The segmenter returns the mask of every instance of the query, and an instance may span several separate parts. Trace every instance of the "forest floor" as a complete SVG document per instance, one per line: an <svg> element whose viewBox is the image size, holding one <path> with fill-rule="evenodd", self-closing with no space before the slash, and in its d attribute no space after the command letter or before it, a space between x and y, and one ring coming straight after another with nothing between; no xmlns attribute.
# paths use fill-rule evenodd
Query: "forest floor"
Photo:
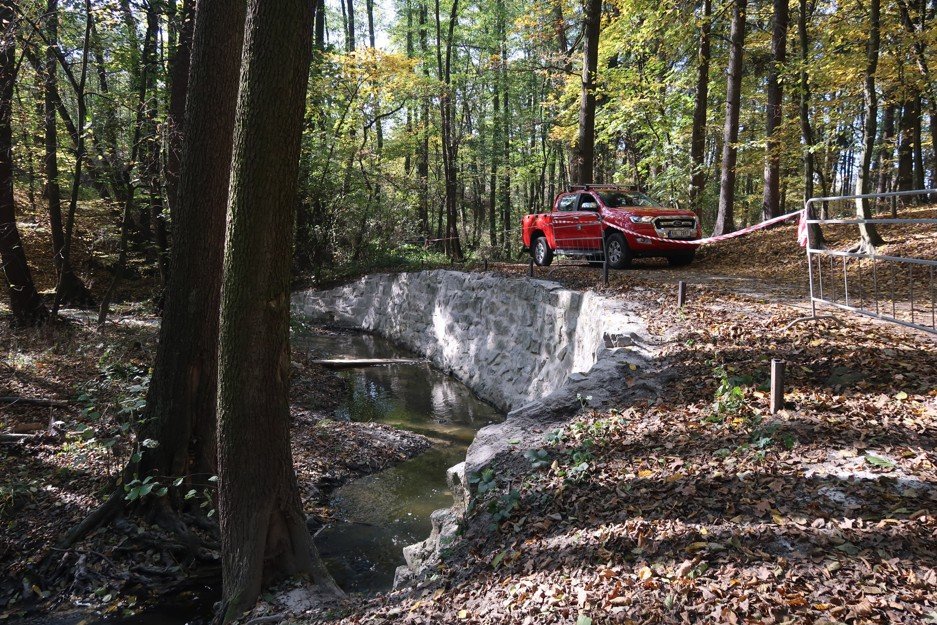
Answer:
<svg viewBox="0 0 937 625"><path fill-rule="evenodd" d="M937 623L937 339L932 335L842 312L833 319L787 324L808 314L805 255L797 245L795 226L786 226L702 251L698 262L688 269L672 269L657 261L643 261L631 270L612 273L609 287L601 286L600 272L580 265L554 270L549 277L574 288L591 289L642 304L651 330L665 342L660 364L677 375L655 403L599 411L588 409L564 428L546 434L542 447L548 459L505 458L493 467L494 483L469 515L462 537L433 576L416 587L336 605L327 620L349 623L790 623ZM788 377L785 409L773 416L767 408L770 359L785 359ZM937 258L937 240L914 232L888 251ZM677 279L689 282L689 302L682 310L675 306ZM498 266L504 274L524 274L527 267ZM492 524L492 512L508 518Z"/></svg>
<svg viewBox="0 0 937 625"><path fill-rule="evenodd" d="M650 329L665 341L661 363L679 375L655 403L584 413L542 443L550 462L535 466L521 457L495 468L496 485L473 511L462 540L433 578L415 588L336 603L326 618L351 623L628 623L687 622L922 623L937 617L937 340L923 333L845 313L833 319L786 325L808 313L806 263L790 225L702 250L692 267L673 269L658 261L639 261L632 270L611 273L609 286L602 286L600 272L578 264L536 269L536 276L642 304ZM58 538L104 498L131 449L126 424L141 407L143 385L154 355L157 321L150 309L157 277L142 262L118 299L113 322L99 328L85 315L73 314L70 325L15 332L0 324L0 395L67 401L53 406L0 404L0 622L16 622L26 612L80 602L85 610L117 615L140 608L146 584L190 593L217 572L211 552L204 554L208 573L185 584L182 564L163 547L132 548L137 525L102 531L60 556L72 574L45 588L32 571ZM293 393L294 449L308 513L323 519L326 494L338 484L418 452L426 442L383 426L340 423L324 419L336 379L297 357ZM766 386L771 357L788 361L787 406L779 415L768 415ZM883 251L935 258L937 244L924 233L912 232ZM40 220L23 228L28 252L41 259L42 228ZM99 293L109 276L98 260L78 266ZM689 302L682 310L675 307L677 280L689 283ZM504 275L526 275L526 264L492 266ZM102 236L79 231L80 249L90 250ZM51 268L37 267L39 288L51 289ZM507 511L508 520L491 527L490 512ZM282 610L271 602L254 613ZM146 527L159 543L159 529Z"/></svg>

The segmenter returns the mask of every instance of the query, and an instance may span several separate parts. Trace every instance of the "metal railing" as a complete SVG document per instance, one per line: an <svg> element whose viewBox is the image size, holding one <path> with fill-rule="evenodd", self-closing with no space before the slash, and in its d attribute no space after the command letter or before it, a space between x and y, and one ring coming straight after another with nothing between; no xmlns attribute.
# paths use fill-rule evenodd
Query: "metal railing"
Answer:
<svg viewBox="0 0 937 625"><path fill-rule="evenodd" d="M537 266L546 269L546 277L550 277L556 270L572 267L582 267L585 260L591 267L601 268L604 284L608 286L608 263L603 221L596 215L596 220L589 220L571 214L565 222L562 213L554 213L555 217L551 226L553 232L555 245L552 262L548 266L540 265L536 258L536 241L531 239L531 250L529 262L528 276L534 277Z"/></svg>
<svg viewBox="0 0 937 625"><path fill-rule="evenodd" d="M856 201L869 201L873 210L880 200L892 200L907 196L934 197L936 189L811 198L806 203L807 227L822 230L824 226L851 226L848 239L854 243L859 226L882 227L889 231L882 233L887 243L909 242L910 226L919 225L926 231L922 241L932 241L931 258L882 254L874 250L870 252L858 246L844 250L815 246L814 235L808 236L806 248L812 318L817 318L817 304L823 304L932 333L937 333L937 312L935 286L935 274L937 270L937 218L896 216L895 204L889 204L893 216L880 218L830 217L831 205L844 202L852 202L852 215L856 214L855 205ZM818 204L823 205L823 217L817 217L813 211ZM897 242L896 236L906 237Z"/></svg>

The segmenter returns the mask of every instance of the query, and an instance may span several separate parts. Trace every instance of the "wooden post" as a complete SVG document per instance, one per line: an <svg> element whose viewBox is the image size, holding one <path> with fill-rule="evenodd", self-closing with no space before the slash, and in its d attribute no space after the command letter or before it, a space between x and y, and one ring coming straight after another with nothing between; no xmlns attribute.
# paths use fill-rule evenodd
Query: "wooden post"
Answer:
<svg viewBox="0 0 937 625"><path fill-rule="evenodd" d="M771 364L770 414L777 414L784 406L784 395L785 361L778 359L772 359Z"/></svg>
<svg viewBox="0 0 937 625"><path fill-rule="evenodd" d="M488 260L486 257L484 260L484 271L488 272Z"/></svg>
<svg viewBox="0 0 937 625"><path fill-rule="evenodd" d="M686 285L685 281L679 281L678 286L677 303L678 307L682 308L686 302Z"/></svg>
<svg viewBox="0 0 937 625"><path fill-rule="evenodd" d="M534 272L534 260L532 256L529 262L529 276L533 278Z"/></svg>

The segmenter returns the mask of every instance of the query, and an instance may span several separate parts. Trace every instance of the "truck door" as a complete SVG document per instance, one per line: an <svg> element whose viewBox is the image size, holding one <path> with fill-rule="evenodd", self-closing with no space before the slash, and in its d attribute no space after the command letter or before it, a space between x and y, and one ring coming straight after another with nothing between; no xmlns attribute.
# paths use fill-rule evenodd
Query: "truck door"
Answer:
<svg viewBox="0 0 937 625"><path fill-rule="evenodd" d="M602 249L602 231L600 207L598 200L593 193L585 192L580 194L578 209L575 213L577 228L576 234L577 240L575 249L590 250Z"/></svg>
<svg viewBox="0 0 937 625"><path fill-rule="evenodd" d="M578 216L579 193L571 193L560 196L552 219L555 244L555 249L570 249L578 229Z"/></svg>

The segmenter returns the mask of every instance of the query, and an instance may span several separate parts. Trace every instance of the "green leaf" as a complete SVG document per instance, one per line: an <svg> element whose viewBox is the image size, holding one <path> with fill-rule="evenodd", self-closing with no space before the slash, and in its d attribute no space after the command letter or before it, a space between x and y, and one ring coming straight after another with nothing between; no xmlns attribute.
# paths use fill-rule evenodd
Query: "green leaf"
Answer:
<svg viewBox="0 0 937 625"><path fill-rule="evenodd" d="M192 489L188 491L184 497L185 501L193 498L197 496L197 491L194 489Z"/></svg>
<svg viewBox="0 0 937 625"><path fill-rule="evenodd" d="M576 625L592 625L593 621L592 618L584 614L580 613L577 618Z"/></svg>
<svg viewBox="0 0 937 625"><path fill-rule="evenodd" d="M218 476L216 475L214 475L209 478L208 477L208 482L214 483L218 482Z"/></svg>
<svg viewBox="0 0 937 625"><path fill-rule="evenodd" d="M180 477L173 481L173 486L176 487L180 486L184 480L184 477Z"/></svg>
<svg viewBox="0 0 937 625"><path fill-rule="evenodd" d="M502 551L498 553L492 561L492 567L497 568L501 563L506 555L506 551Z"/></svg>
<svg viewBox="0 0 937 625"><path fill-rule="evenodd" d="M866 454L865 459L868 463L874 466L886 469L890 469L894 468L895 464L891 461L871 454Z"/></svg>
<svg viewBox="0 0 937 625"><path fill-rule="evenodd" d="M153 439L146 438L140 443L143 447L151 449L159 446L159 442Z"/></svg>

